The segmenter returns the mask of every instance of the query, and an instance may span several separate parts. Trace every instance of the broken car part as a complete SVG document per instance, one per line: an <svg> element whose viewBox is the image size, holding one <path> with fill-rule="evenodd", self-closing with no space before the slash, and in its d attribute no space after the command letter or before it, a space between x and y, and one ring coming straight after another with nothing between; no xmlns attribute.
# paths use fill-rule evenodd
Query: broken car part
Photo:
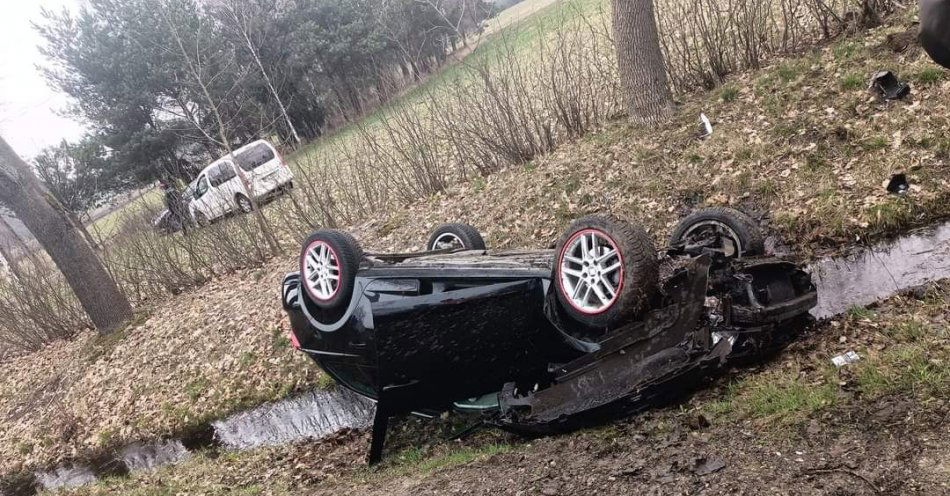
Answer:
<svg viewBox="0 0 950 496"><path fill-rule="evenodd" d="M699 126L698 137L702 139L711 136L713 132L713 127L711 122L709 118L703 113L701 113L699 119Z"/></svg>
<svg viewBox="0 0 950 496"><path fill-rule="evenodd" d="M834 357L831 360L834 365L839 368L845 365L853 363L859 361L861 357L855 351L849 351L845 353Z"/></svg>
<svg viewBox="0 0 950 496"><path fill-rule="evenodd" d="M871 79L869 86L869 90L876 92L886 100L894 100L906 97L910 92L910 85L899 81L895 75L890 71L881 71L874 74Z"/></svg>
<svg viewBox="0 0 950 496"><path fill-rule="evenodd" d="M909 189L909 185L905 173L899 173L891 176L886 185L886 189L889 193L896 194L905 194Z"/></svg>

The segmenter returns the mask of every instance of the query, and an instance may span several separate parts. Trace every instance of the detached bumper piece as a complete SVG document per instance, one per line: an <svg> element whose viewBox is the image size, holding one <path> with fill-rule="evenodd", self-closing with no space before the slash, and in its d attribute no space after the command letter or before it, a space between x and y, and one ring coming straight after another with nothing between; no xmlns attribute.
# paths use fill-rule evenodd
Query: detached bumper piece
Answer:
<svg viewBox="0 0 950 496"><path fill-rule="evenodd" d="M630 415L674 398L702 378L711 375L728 363L761 358L791 342L810 321L807 311L817 303L817 294L808 276L787 262L765 259L721 265L706 255L693 260L686 269L687 276L668 292L670 304L647 314L643 320L617 329L599 343L599 348L555 369L552 383L543 386L508 383L499 394L499 414L495 422L500 427L527 435L541 435L572 430L611 419Z"/></svg>
<svg viewBox="0 0 950 496"><path fill-rule="evenodd" d="M500 411L496 423L502 428L530 435L537 435L570 430L592 423L637 412L649 406L670 390L673 383L708 365L716 367L725 362L731 350L731 340L721 338L713 345L710 326L703 322L704 304L709 278L710 258L703 257L694 261L688 269L688 275L672 299L678 302L649 313L644 320L618 329L600 344L600 349L557 368L552 384L542 388L529 386L526 391L514 383L507 383L499 396Z"/></svg>

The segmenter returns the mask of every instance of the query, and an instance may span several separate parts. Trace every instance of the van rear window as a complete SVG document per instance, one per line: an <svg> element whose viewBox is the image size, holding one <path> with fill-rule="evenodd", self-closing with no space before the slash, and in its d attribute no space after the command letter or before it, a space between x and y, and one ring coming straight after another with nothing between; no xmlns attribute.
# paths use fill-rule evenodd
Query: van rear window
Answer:
<svg viewBox="0 0 950 496"><path fill-rule="evenodd" d="M274 159L275 155L270 146L264 143L259 143L243 151L238 153L235 156L236 161L244 171L248 171L252 170Z"/></svg>

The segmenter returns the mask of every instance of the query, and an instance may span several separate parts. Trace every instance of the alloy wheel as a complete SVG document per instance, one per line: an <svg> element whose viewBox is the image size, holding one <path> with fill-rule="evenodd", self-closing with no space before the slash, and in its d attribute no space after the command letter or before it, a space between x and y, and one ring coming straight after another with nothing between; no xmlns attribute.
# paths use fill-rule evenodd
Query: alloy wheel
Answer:
<svg viewBox="0 0 950 496"><path fill-rule="evenodd" d="M564 245L559 262L560 284L564 295L575 309L586 314L597 314L605 311L613 305L619 295L623 279L623 261L616 242L604 232L596 229L585 229L574 234L572 238Z"/></svg>
<svg viewBox="0 0 950 496"><path fill-rule="evenodd" d="M318 240L309 245L304 254L303 266L304 280L311 296L319 300L328 301L339 291L341 273L340 262L336 253L328 243Z"/></svg>

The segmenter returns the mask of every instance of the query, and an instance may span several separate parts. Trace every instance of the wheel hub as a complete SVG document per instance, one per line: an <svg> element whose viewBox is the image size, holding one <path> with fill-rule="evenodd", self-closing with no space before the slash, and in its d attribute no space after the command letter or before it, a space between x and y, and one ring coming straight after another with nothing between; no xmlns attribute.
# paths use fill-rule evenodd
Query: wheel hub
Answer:
<svg viewBox="0 0 950 496"><path fill-rule="evenodd" d="M304 254L303 266L304 278L311 296L319 300L330 300L339 289L340 277L340 262L335 252L325 241L316 241L309 246Z"/></svg>
<svg viewBox="0 0 950 496"><path fill-rule="evenodd" d="M575 234L564 246L559 264L561 288L571 305L579 311L590 314L600 313L610 308L617 299L622 284L623 274L622 259L616 244L606 233L595 229L586 229Z"/></svg>
<svg viewBox="0 0 950 496"><path fill-rule="evenodd" d="M721 253L728 258L734 257L738 258L742 258L744 248L737 233L730 227L724 223L713 220L699 222L692 226L684 233L683 238L687 240L687 250L691 246L703 246L705 249Z"/></svg>
<svg viewBox="0 0 950 496"><path fill-rule="evenodd" d="M432 250L436 250L459 249L464 248L464 242L456 235L452 233L444 233L437 237L430 248Z"/></svg>

